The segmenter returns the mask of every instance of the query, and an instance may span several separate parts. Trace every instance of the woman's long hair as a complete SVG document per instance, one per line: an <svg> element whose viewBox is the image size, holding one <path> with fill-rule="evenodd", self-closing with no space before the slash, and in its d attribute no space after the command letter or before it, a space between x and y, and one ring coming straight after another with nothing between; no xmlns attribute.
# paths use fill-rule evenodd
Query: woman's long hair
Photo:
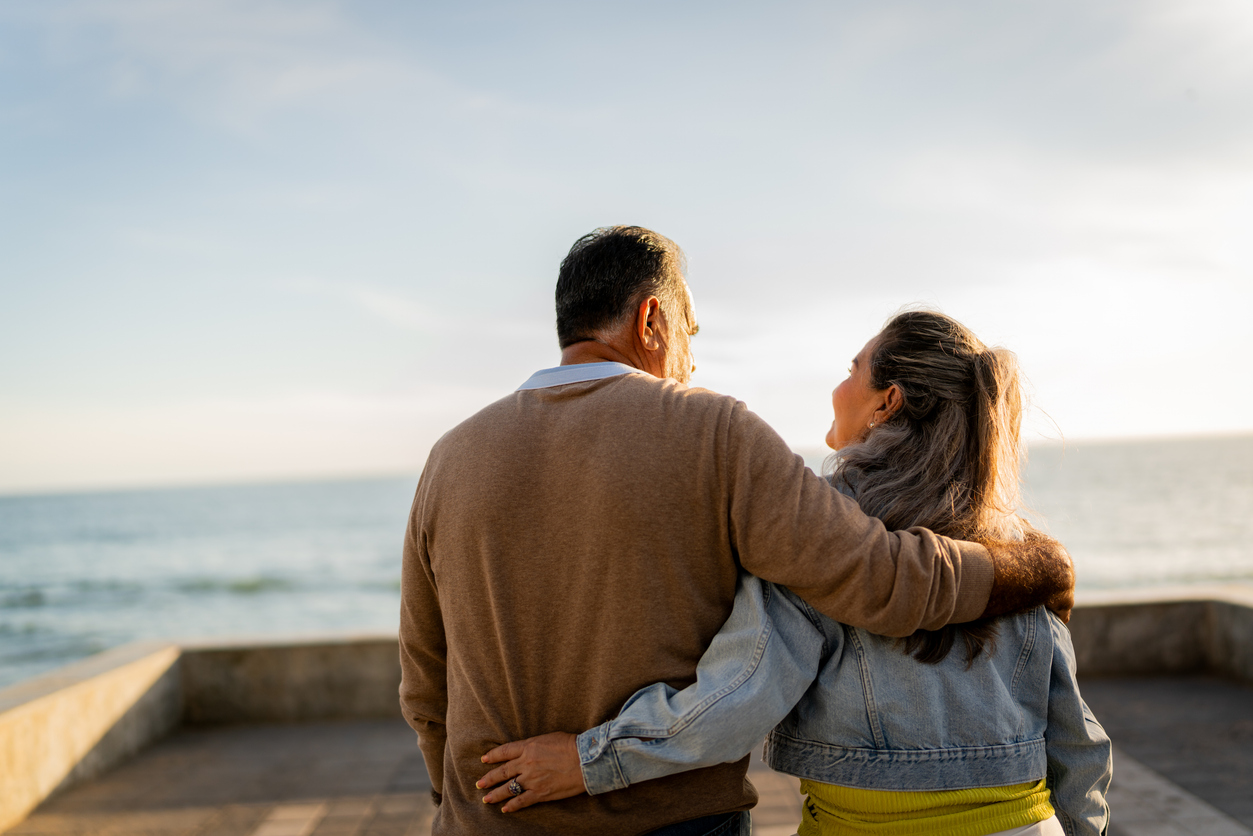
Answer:
<svg viewBox="0 0 1253 836"><path fill-rule="evenodd" d="M878 391L896 384L903 396L903 406L861 440L840 450L832 480L855 498L864 512L881 519L890 530L920 526L958 539L1009 540L1022 537L1019 517L1020 428L1023 404L1017 361L1011 351L986 347L970 330L946 315L928 311L910 311L893 316L875 340L869 359L869 384ZM959 634L965 641L969 664L996 635L995 622L989 620L949 626L935 631L920 630L904 640L904 650L923 662L936 663L947 656Z"/></svg>

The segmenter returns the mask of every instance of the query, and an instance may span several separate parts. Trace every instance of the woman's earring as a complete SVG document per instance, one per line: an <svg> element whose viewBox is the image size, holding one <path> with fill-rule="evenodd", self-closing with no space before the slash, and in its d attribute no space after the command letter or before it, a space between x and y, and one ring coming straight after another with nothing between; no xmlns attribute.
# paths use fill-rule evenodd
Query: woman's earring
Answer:
<svg viewBox="0 0 1253 836"><path fill-rule="evenodd" d="M869 423L869 428L873 428L875 425L875 421L874 423L873 421Z"/></svg>

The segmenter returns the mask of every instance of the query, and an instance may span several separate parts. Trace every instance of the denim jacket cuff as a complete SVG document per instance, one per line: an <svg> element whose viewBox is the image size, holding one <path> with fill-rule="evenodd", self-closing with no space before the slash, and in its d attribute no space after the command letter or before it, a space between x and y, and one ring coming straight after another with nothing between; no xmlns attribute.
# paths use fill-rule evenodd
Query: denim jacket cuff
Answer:
<svg viewBox="0 0 1253 836"><path fill-rule="evenodd" d="M577 745L584 782L589 796L625 788L629 785L620 767L610 736L611 723L606 723L577 736Z"/></svg>

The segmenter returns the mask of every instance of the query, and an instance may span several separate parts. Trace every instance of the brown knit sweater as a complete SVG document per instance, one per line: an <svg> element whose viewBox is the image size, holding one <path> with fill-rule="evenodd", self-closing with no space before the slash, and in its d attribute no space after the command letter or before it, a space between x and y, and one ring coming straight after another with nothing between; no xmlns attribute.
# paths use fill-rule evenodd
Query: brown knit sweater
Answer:
<svg viewBox="0 0 1253 836"><path fill-rule="evenodd" d="M418 736L435 789L444 795L432 829L434 834L641 834L669 823L750 808L758 797L745 776L747 760L684 773L595 797L585 795L508 814L483 803L474 782L489 770L479 757L500 743L552 731L578 733L611 719L633 691L660 680L680 688L694 681L698 659L731 611L738 567L791 588L833 619L896 636L980 616L992 584L992 565L986 549L919 531L891 533L806 468L767 424L732 398L641 374L629 375L515 393L489 406L446 434L432 449L416 492L404 548L400 634L403 712Z"/></svg>

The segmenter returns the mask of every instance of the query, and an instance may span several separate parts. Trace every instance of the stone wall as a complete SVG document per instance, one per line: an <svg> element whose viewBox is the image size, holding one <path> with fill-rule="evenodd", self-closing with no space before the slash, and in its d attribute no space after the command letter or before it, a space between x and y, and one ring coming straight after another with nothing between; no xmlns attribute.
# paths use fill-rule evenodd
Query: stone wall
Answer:
<svg viewBox="0 0 1253 836"><path fill-rule="evenodd" d="M1080 599L1070 623L1080 675L1099 676L1210 671L1253 683L1253 587L1233 586L1121 592L1090 595Z"/></svg>
<svg viewBox="0 0 1253 836"><path fill-rule="evenodd" d="M184 722L192 724L256 722L295 722L336 718L399 717L398 693L400 678L398 639L394 636L349 636L277 643L238 642L208 646L185 646L181 662Z"/></svg>

